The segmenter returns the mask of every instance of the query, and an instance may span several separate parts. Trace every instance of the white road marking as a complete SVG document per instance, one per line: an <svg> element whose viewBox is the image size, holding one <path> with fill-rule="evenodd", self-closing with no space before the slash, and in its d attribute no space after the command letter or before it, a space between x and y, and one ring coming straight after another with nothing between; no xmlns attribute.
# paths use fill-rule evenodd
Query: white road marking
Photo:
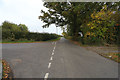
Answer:
<svg viewBox="0 0 120 80"><path fill-rule="evenodd" d="M48 70L51 66L51 63L49 63L48 68Z"/></svg>
<svg viewBox="0 0 120 80"><path fill-rule="evenodd" d="M54 55L54 52L51 54Z"/></svg>
<svg viewBox="0 0 120 80"><path fill-rule="evenodd" d="M49 75L49 73L46 73L44 77L44 80L48 80L47 79ZM53 45L55 43L54 49L53 50L52 55L54 55L54 53L56 46L56 42L52 42ZM48 69L51 67L51 62L49 62ZM53 57L51 56L50 60L53 60Z"/></svg>
<svg viewBox="0 0 120 80"><path fill-rule="evenodd" d="M54 54L54 50L53 48L53 52Z"/></svg>
<svg viewBox="0 0 120 80"><path fill-rule="evenodd" d="M55 49L57 47L54 47L54 51Z"/></svg>
<svg viewBox="0 0 120 80"><path fill-rule="evenodd" d="M50 60L53 60L53 57L51 56Z"/></svg>
<svg viewBox="0 0 120 80"><path fill-rule="evenodd" d="M49 75L49 73L46 73L44 79L44 80L48 80L47 79Z"/></svg>

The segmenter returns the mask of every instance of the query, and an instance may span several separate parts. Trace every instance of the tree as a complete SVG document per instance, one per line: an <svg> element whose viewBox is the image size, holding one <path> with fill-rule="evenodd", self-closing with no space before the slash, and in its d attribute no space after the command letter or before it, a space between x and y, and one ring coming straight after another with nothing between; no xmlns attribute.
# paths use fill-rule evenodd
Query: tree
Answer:
<svg viewBox="0 0 120 80"><path fill-rule="evenodd" d="M80 31L80 26L84 23L88 22L90 19L89 15L95 10L97 10L101 9L101 5L98 5L101 3L83 3L67 2L54 2L50 3L46 2L45 1L44 6L49 9L48 12L46 12L42 10L40 11L44 14L41 16L39 16L39 20L40 19L47 24L43 25L43 27L49 27L49 25L54 24L57 26L60 26L69 25L69 29L71 32L73 37L74 35L75 39L78 35L79 29ZM102 2L101 4L103 4Z"/></svg>
<svg viewBox="0 0 120 80"><path fill-rule="evenodd" d="M21 31L23 31L28 32L28 29L26 25L24 24L19 24L18 26L20 27Z"/></svg>
<svg viewBox="0 0 120 80"><path fill-rule="evenodd" d="M8 31L21 31L20 28L19 26L18 28L18 25L13 23L7 22L9 21L4 21L2 24L2 31L5 31L3 30Z"/></svg>
<svg viewBox="0 0 120 80"><path fill-rule="evenodd" d="M40 11L44 14L40 16L39 15L39 19L40 19L46 24L42 26L45 28L48 27L52 24L55 24L57 26L62 26L67 25L67 34L71 35L75 40L78 36L78 33L79 31L85 33L87 33L89 30L89 27L88 29L86 28L86 24L90 24L92 25L91 30L95 31L94 30L95 28L97 29L96 32L98 35L95 36L98 36L102 39L104 37L104 33L105 33L107 29L106 27L102 28L104 26L109 26L113 25L115 21L111 19L113 18L112 17L108 17L111 16L112 15L107 16L109 15L106 15L113 11L119 10L120 8L120 2L117 3L113 2L84 2L80 3L70 2L54 2L48 3L50 2L45 2L44 5L47 9L48 7L48 11L46 12L42 10ZM102 8L103 10L103 5L105 8L105 4L107 9L105 12L105 10L101 11ZM103 19L104 19L104 18L105 16L105 19L101 21L97 16ZM88 30L88 31L85 31L84 27ZM91 14L94 14L93 16L93 17L92 16ZM104 16L104 17L102 17L99 16L102 16L100 15ZM104 14L101 13L104 12ZM94 18L92 18L95 17L95 20L94 19ZM112 23L110 22L111 20L112 22ZM95 34L95 32L93 33ZM91 18L90 16L91 15ZM95 16L94 15L97 15ZM97 26L99 27L96 27ZM100 29L102 30L99 30Z"/></svg>
<svg viewBox="0 0 120 80"><path fill-rule="evenodd" d="M93 36L100 39L101 40L105 40L109 43L112 43L110 42L115 41L115 36L114 31L115 33L114 28L114 24L117 22L113 19L112 15L114 14L114 11L110 10L107 6L108 5L104 5L103 8L104 9L102 9L98 12L94 12L92 15L91 13L92 21L89 22L88 25L90 28L89 32L90 30L90 36Z"/></svg>
<svg viewBox="0 0 120 80"><path fill-rule="evenodd" d="M1 26L2 30L2 39L6 39L14 41L16 39L25 38L25 36L28 32L28 30L27 26L23 24L19 24L19 25L6 21L4 21Z"/></svg>

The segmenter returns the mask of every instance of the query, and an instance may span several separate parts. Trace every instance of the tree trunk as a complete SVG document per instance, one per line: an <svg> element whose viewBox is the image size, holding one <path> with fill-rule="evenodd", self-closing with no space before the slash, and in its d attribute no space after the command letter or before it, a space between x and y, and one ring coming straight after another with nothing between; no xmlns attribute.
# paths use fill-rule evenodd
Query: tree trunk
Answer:
<svg viewBox="0 0 120 80"><path fill-rule="evenodd" d="M78 15L74 14L74 24L73 28L74 26L73 30L74 28L73 33L73 39L76 40L77 40L78 34L78 29L77 20L77 16Z"/></svg>

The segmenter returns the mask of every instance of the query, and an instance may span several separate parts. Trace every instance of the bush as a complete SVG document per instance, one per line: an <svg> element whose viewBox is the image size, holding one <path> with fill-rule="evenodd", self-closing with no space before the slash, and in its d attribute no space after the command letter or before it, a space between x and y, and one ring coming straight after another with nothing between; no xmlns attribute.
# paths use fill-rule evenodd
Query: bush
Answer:
<svg viewBox="0 0 120 80"><path fill-rule="evenodd" d="M23 24L19 24L19 25L12 23L11 23L7 21L3 22L3 23L0 27L0 31L2 28L2 39L5 40L13 41L24 40L40 41L45 41L58 38L59 36L60 35L45 33L37 33L29 32L27 26Z"/></svg>
<svg viewBox="0 0 120 80"><path fill-rule="evenodd" d="M27 39L30 40L32 39L36 41L45 41L58 38L59 36L55 34L43 33L33 33L29 32L26 36Z"/></svg>
<svg viewBox="0 0 120 80"><path fill-rule="evenodd" d="M93 45L103 45L103 40L102 40L99 38L91 36L92 37L83 37L79 38L79 40L82 44Z"/></svg>
<svg viewBox="0 0 120 80"><path fill-rule="evenodd" d="M35 33L29 32L25 32L19 31L21 32L12 31L14 32L10 31L2 31L2 39L4 40L8 40L13 41L23 39L28 40L41 41L45 41L58 38L59 36L55 34L43 33Z"/></svg>

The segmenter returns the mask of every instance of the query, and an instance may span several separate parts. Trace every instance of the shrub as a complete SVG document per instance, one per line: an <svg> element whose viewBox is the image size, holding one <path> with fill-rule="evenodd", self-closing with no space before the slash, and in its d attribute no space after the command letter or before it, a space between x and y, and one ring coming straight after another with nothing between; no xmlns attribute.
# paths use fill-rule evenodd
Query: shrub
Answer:
<svg viewBox="0 0 120 80"><path fill-rule="evenodd" d="M79 39L82 43L82 44L95 45L103 45L103 43L104 41L97 37L90 36L92 37L84 37Z"/></svg>
<svg viewBox="0 0 120 80"><path fill-rule="evenodd" d="M45 33L37 33L29 32L27 26L23 24L19 24L19 25L12 23L11 23L7 21L3 22L3 23L0 27L0 31L2 28L2 39L5 40L13 41L24 40L22 39L26 40L39 41L45 41L58 38L59 36L60 35Z"/></svg>
<svg viewBox="0 0 120 80"><path fill-rule="evenodd" d="M13 31L15 32L7 31L3 31L2 34L2 39L5 40L9 40L13 41L23 39L28 40L41 41L45 41L58 38L59 36L55 34L43 33L37 33L29 32L25 32L19 31L21 32L17 32Z"/></svg>

